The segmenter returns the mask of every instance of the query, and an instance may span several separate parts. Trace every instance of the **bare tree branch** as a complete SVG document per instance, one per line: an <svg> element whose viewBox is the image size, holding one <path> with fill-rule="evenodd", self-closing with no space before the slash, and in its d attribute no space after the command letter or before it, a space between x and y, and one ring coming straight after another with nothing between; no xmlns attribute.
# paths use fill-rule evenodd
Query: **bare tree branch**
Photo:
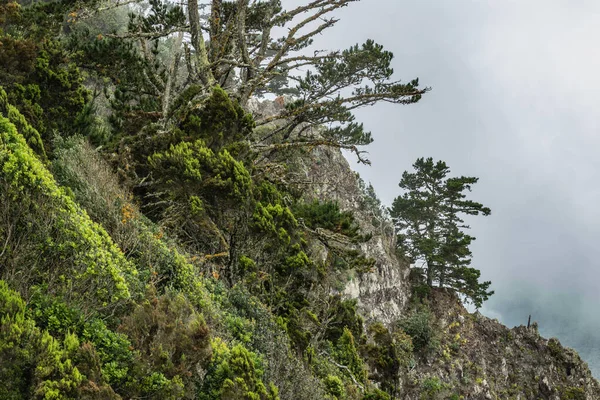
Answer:
<svg viewBox="0 0 600 400"><path fill-rule="evenodd" d="M312 148L321 146L325 146L348 150L354 153L357 157L359 162L370 166L370 161L361 156L367 152L359 150L356 145L348 145L323 139L321 140L291 142L268 144L250 144L250 147L254 150L261 152L266 152L283 149L305 147Z"/></svg>

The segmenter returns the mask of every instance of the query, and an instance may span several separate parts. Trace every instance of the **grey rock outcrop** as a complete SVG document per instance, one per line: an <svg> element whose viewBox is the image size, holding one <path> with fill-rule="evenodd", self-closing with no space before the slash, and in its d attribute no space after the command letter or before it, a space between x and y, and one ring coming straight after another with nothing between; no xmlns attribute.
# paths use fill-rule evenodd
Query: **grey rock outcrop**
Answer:
<svg viewBox="0 0 600 400"><path fill-rule="evenodd" d="M426 303L433 316L431 326L434 349L412 355L408 368L402 368L397 374L397 399L410 400L437 399L473 400L486 399L535 400L600 400L600 385L593 377L587 365L574 350L563 347L558 340L541 338L535 324L528 328L523 326L510 329L497 321L477 313L468 313L455 293L434 287ZM357 245L365 256L374 260L374 266L370 272L349 273L338 291L345 296L356 299L361 312L368 322L377 320L389 326L407 314L418 310L408 311L408 301L411 291L408 265L395 256L395 236L390 221L370 206L359 179L340 150L336 148L322 147L299 147L283 155L273 155L269 160L280 166L284 165L282 177L288 187L294 187L306 200L335 201L343 211L351 211L364 234L370 235L370 240ZM259 102L254 100L248 105L255 115L269 116L280 112L284 102ZM315 241L312 256L323 259L327 256L327 248ZM304 133L313 138L319 138L319 130ZM262 129L276 129L277 124Z"/></svg>
<svg viewBox="0 0 600 400"><path fill-rule="evenodd" d="M360 249L365 256L376 260L372 272L348 274L345 284L345 288L342 292L345 297L357 299L362 314L369 320L377 320L389 325L402 315L410 293L408 282L409 266L399 260L395 254L395 237L390 221L377 215L365 205L364 194L359 185L359 179L340 150L333 147L318 146L310 148L301 148L290 157L280 161L287 165L287 183L292 186L295 184L300 186L306 200L336 201L342 211L351 211L360 226L362 233L370 235L370 240L360 244ZM248 104L249 110L257 117L266 117L277 114L283 108L283 101L259 101L253 98ZM318 131L312 131L309 135L318 136Z"/></svg>
<svg viewBox="0 0 600 400"><path fill-rule="evenodd" d="M587 365L574 350L563 347L557 339L546 339L540 336L536 328L521 326L510 329L493 319L488 318L478 313L468 313L455 295L438 288L432 292L431 306L436 318L436 328L440 351L418 360L416 366L403 380L403 400L422 400L423 385L428 379L439 382L436 393L429 398L438 399L492 399L531 400L535 399L556 400L568 399L577 400L591 400L600 399L600 386L593 377Z"/></svg>
<svg viewBox="0 0 600 400"><path fill-rule="evenodd" d="M388 325L398 319L402 314L410 293L408 282L409 267L399 261L395 254L395 237L390 222L380 217L365 206L364 195L360 188L357 175L351 169L347 160L339 149L328 147L319 147L313 149L304 156L293 161L295 165L293 169L297 175L308 182L312 182L310 190L305 193L307 200L314 199L336 201L342 211L351 211L360 226L362 232L371 236L370 240L360 244L360 249L365 256L376 260L372 272L354 274L348 277L343 294L347 297L357 299L359 307L367 319L378 320Z"/></svg>

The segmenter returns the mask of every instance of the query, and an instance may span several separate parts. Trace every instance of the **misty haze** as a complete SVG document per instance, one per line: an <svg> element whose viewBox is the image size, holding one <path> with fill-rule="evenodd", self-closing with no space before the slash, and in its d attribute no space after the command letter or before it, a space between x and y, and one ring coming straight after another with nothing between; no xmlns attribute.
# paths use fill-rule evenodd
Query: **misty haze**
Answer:
<svg viewBox="0 0 600 400"><path fill-rule="evenodd" d="M169 400L600 400L600 156L600 54L600 1L336 0L0 0L0 399Z"/></svg>
<svg viewBox="0 0 600 400"><path fill-rule="evenodd" d="M600 198L599 118L597 106L600 102L600 55L595 51L599 34L600 3L594 2L544 2L398 1L375 0L381 11L369 14L366 3L350 10L341 22L344 28L335 43L351 42L365 32L351 27L364 26L369 36L386 45L397 55L399 72L405 77L418 76L423 84L432 87L425 100L413 107L401 109L383 106L360 111L360 117L376 135L368 150L373 163L371 167L356 167L364 179L371 182L384 202L389 205L399 191L397 185L402 171L409 169L415 157L431 157L447 161L455 175L474 175L480 178L472 196L492 208L492 216L474 222L473 264L482 271L482 278L492 280L494 293L481 312L510 326L526 324L530 313L544 336L557 336L564 344L576 348L589 363L596 376L600 375L600 319L598 312L600 272L600 213L597 205Z"/></svg>

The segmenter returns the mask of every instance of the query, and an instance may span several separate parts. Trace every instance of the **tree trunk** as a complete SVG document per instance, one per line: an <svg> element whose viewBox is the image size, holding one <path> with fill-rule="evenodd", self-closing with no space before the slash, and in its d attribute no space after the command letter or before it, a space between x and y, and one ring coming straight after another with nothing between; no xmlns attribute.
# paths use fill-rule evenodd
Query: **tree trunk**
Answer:
<svg viewBox="0 0 600 400"><path fill-rule="evenodd" d="M221 28L222 0L213 0L211 8L210 33L210 55L214 61L219 54L221 43L220 44Z"/></svg>
<svg viewBox="0 0 600 400"><path fill-rule="evenodd" d="M427 284L429 287L433 287L433 274L434 270L433 263L432 263L429 261L427 261L427 269L426 274Z"/></svg>
<svg viewBox="0 0 600 400"><path fill-rule="evenodd" d="M214 78L211 70L207 52L200 24L200 18L198 4L198 0L188 0L188 16L190 25L191 43L195 50L196 67L200 80L207 86L212 86L214 83Z"/></svg>
<svg viewBox="0 0 600 400"><path fill-rule="evenodd" d="M168 74L164 92L162 100L162 108L163 118L166 118L167 116L173 91L177 82L177 77L179 62L181 55L181 46L183 38L183 32L180 32L177 37L173 46L174 50L174 54L172 56L171 62L168 68L167 73Z"/></svg>

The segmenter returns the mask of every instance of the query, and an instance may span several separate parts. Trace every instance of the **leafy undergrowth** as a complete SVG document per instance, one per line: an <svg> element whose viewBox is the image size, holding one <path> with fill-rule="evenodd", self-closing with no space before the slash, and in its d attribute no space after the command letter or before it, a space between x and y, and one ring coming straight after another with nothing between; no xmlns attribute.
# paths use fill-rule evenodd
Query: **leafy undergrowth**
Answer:
<svg viewBox="0 0 600 400"><path fill-rule="evenodd" d="M413 301L403 318L387 326L375 321L364 322L356 302L336 294L342 274L368 271L373 262L362 255L359 245L367 240L351 212L341 211L336 202L304 202L272 176L273 164L260 164L241 138L254 127L252 119L223 91L215 88L203 107L182 111L182 122L169 133L160 132L123 139L135 154L101 154L81 136L55 137L46 155L33 128L16 108L0 102L0 219L0 361L0 384L0 398L81 399L328 399L333 400L462 399L473 394L501 398L533 398L540 395L576 399L599 388L578 356L554 340L544 341L535 330L509 329L481 316L467 314L455 294L414 284Z"/></svg>
<svg viewBox="0 0 600 400"><path fill-rule="evenodd" d="M366 365L360 354L362 326L354 304L331 295L323 288L317 295L328 302L326 308L311 306L309 286L327 273L328 265L317 265L306 253L308 239L276 187L268 182L247 181L243 186L217 183L210 187L215 193L232 191L234 196L252 196L245 211L249 219L246 244L224 260L242 252L228 276L219 254L199 253L197 243L187 247L159 221L153 221L140 210L139 201L124 188L103 158L82 137L56 138L49 164L34 152L10 120L0 118L1 250L0 306L2 310L0 359L13 361L0 369L3 398L241 398L256 399L301 398L359 398L376 393L367 380ZM195 220L212 235L223 221L210 197L192 198L192 206L203 208ZM250 177L242 164L213 163L210 158L217 154L208 152L204 169L217 168L220 180L231 167ZM353 221L334 208L328 215L335 221ZM250 250L249 243L267 251L262 259ZM292 285L280 288L282 278ZM320 225L331 228L326 220Z"/></svg>

